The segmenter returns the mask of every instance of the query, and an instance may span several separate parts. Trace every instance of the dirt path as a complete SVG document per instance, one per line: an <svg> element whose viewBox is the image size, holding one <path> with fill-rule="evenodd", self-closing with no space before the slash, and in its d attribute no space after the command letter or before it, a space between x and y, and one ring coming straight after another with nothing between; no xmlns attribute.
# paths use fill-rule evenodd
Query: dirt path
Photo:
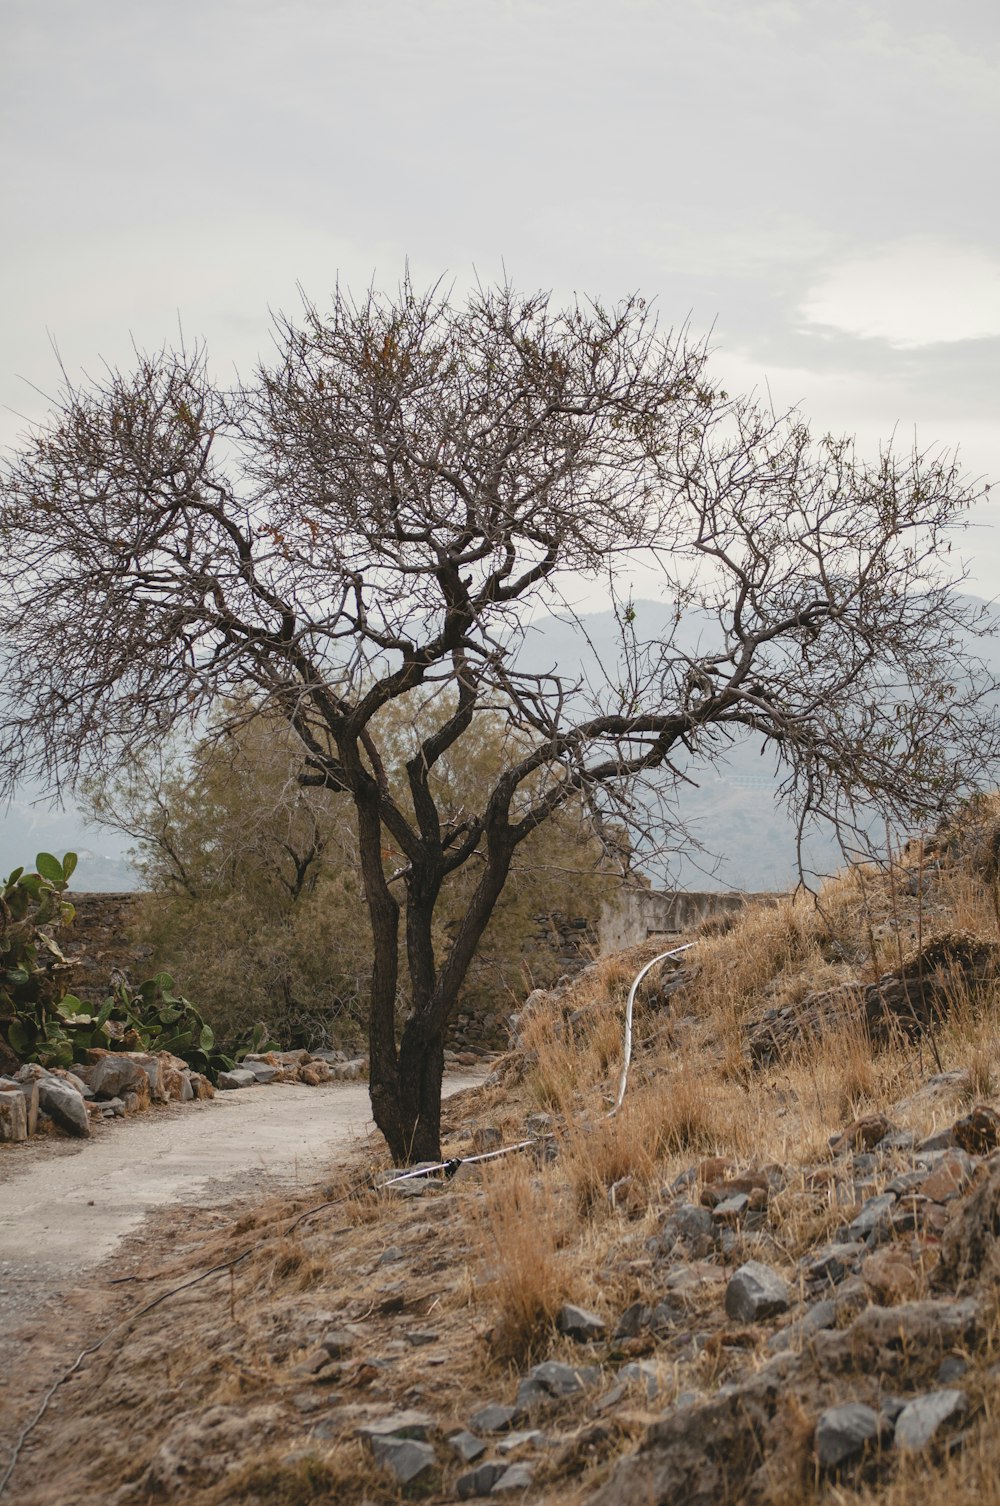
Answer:
<svg viewBox="0 0 1000 1506"><path fill-rule="evenodd" d="M123 1239L137 1230L149 1213L167 1208L230 1202L243 1193L310 1183L329 1171L338 1150L373 1131L366 1083L321 1086L281 1085L219 1093L213 1101L161 1108L139 1118L101 1123L90 1141L40 1140L3 1148L0 1162L0 1334L27 1320L46 1301L79 1284L98 1265L106 1271ZM445 1078L446 1095L481 1082L481 1076L456 1075Z"/></svg>

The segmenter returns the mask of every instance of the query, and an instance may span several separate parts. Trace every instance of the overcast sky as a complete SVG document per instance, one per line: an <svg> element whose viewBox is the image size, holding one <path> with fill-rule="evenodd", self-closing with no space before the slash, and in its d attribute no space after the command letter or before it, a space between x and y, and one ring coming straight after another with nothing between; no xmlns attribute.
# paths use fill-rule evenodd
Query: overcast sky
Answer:
<svg viewBox="0 0 1000 1506"><path fill-rule="evenodd" d="M417 281L509 273L517 285L618 296L636 289L657 299L664 321L715 329L716 367L732 391L767 381L778 404L800 402L817 429L855 432L869 449L895 428L903 438L960 447L970 472L1000 480L1000 199L996 191L1000 117L1000 10L988 0L837 0L168 0L5 0L0 10L0 91L4 152L0 441L10 443L58 382L52 340L71 372L129 359L131 340L153 348L177 334L205 335L219 372L248 367L267 341L268 307L295 310L297 281L320 304L338 274L352 286L395 285L408 256ZM976 589L991 597L1000 587L998 508L984 503L971 541Z"/></svg>

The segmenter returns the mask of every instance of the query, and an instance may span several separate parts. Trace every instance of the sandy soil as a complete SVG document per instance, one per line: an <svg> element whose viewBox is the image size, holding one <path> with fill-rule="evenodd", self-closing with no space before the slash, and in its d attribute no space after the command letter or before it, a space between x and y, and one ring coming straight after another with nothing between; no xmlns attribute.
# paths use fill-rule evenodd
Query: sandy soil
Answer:
<svg viewBox="0 0 1000 1506"><path fill-rule="evenodd" d="M276 1085L220 1093L213 1100L158 1108L138 1118L99 1123L91 1140L43 1139L1 1148L0 1159L0 1336L32 1317L42 1305L95 1273L110 1274L123 1239L137 1231L150 1213L167 1209L230 1203L244 1194L306 1186L332 1171L338 1152L373 1132L366 1083L341 1083L315 1087ZM445 1082L446 1095L483 1081L482 1076L450 1075Z"/></svg>

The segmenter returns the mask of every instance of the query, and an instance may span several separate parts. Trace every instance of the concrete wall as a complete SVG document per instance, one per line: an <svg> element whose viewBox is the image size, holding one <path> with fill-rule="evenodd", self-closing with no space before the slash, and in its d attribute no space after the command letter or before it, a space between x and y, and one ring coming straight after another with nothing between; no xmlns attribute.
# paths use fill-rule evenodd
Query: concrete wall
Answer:
<svg viewBox="0 0 1000 1506"><path fill-rule="evenodd" d="M735 892L690 892L635 889L622 891L616 900L603 906L598 929L601 955L619 951L643 941L654 935L673 935L691 930L707 917L739 910L748 904L760 902L774 904L782 895Z"/></svg>

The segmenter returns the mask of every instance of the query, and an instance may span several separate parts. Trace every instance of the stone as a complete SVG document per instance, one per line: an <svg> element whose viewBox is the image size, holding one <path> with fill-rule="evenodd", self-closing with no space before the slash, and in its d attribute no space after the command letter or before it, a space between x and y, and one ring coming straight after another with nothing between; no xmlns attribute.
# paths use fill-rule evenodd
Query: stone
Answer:
<svg viewBox="0 0 1000 1506"><path fill-rule="evenodd" d="M729 1223L738 1222L749 1209L750 1205L750 1196L745 1193L737 1193L723 1199L715 1205L712 1211L713 1220L717 1223Z"/></svg>
<svg viewBox="0 0 1000 1506"><path fill-rule="evenodd" d="M881 1425L879 1416L871 1406L855 1402L827 1408L818 1418L815 1436L815 1453L820 1470L833 1471L858 1458L869 1448L878 1443Z"/></svg>
<svg viewBox="0 0 1000 1506"><path fill-rule="evenodd" d="M842 1242L831 1243L805 1259L802 1268L803 1277L810 1283L819 1282L835 1285L844 1279L853 1269L864 1248L860 1241Z"/></svg>
<svg viewBox="0 0 1000 1506"><path fill-rule="evenodd" d="M76 1137L89 1137L91 1133L90 1119L83 1098L69 1084L54 1076L46 1076L38 1079L39 1104L43 1111L65 1132Z"/></svg>
<svg viewBox="0 0 1000 1506"><path fill-rule="evenodd" d="M98 1099L109 1099L120 1097L127 1091L141 1090L149 1082L142 1066L124 1053L109 1052L93 1064L79 1067L79 1071Z"/></svg>
<svg viewBox="0 0 1000 1506"><path fill-rule="evenodd" d="M637 1338L649 1322L652 1311L647 1305L641 1302L634 1302L623 1312L614 1330L613 1337L617 1339Z"/></svg>
<svg viewBox="0 0 1000 1506"><path fill-rule="evenodd" d="M334 1079L339 1080L358 1080L363 1077L367 1069L367 1061L363 1058L355 1058L355 1059L335 1064L329 1069Z"/></svg>
<svg viewBox="0 0 1000 1506"><path fill-rule="evenodd" d="M872 1114L856 1119L840 1133L830 1140L830 1150L836 1155L848 1149L855 1150L871 1150L888 1135L892 1133L895 1128L884 1114Z"/></svg>
<svg viewBox="0 0 1000 1506"><path fill-rule="evenodd" d="M413 1409L408 1409L365 1423L357 1429L357 1435L365 1439L372 1439L378 1436L425 1440L434 1426L434 1421L427 1413Z"/></svg>
<svg viewBox="0 0 1000 1506"><path fill-rule="evenodd" d="M735 1321L747 1323L758 1322L788 1310L790 1298L787 1285L781 1276L771 1268L758 1261L749 1261L739 1268L728 1283L725 1298L726 1314Z"/></svg>
<svg viewBox="0 0 1000 1506"><path fill-rule="evenodd" d="M467 1430L462 1430L449 1436L447 1442L463 1463L472 1463L479 1458L486 1452L487 1444Z"/></svg>
<svg viewBox="0 0 1000 1506"><path fill-rule="evenodd" d="M470 1418L470 1429L491 1433L506 1431L513 1427L519 1415L519 1408L493 1403L483 1407Z"/></svg>
<svg viewBox="0 0 1000 1506"><path fill-rule="evenodd" d="M463 1500L486 1496L490 1494L495 1484L510 1467L504 1463L496 1461L488 1461L481 1464L475 1469L459 1477L456 1483L457 1495Z"/></svg>
<svg viewBox="0 0 1000 1506"><path fill-rule="evenodd" d="M503 1137L499 1128L492 1125L484 1125L476 1128L472 1134L472 1144L474 1153L479 1154L487 1153L497 1149L503 1144Z"/></svg>
<svg viewBox="0 0 1000 1506"><path fill-rule="evenodd" d="M188 1075L193 1094L195 1100L207 1100L215 1097L215 1087L204 1074L192 1071Z"/></svg>
<svg viewBox="0 0 1000 1506"><path fill-rule="evenodd" d="M855 1241L868 1239L884 1221L888 1225L888 1216L897 1201L893 1193L884 1193L869 1198L865 1201L860 1212L850 1223L847 1231L849 1240Z"/></svg>
<svg viewBox="0 0 1000 1506"><path fill-rule="evenodd" d="M891 1247L872 1253L861 1265L861 1275L865 1285L877 1302L887 1306L911 1299L916 1296L920 1286L920 1277L912 1264L898 1248Z"/></svg>
<svg viewBox="0 0 1000 1506"><path fill-rule="evenodd" d="M333 1079L338 1069L322 1061L310 1061L297 1069L297 1078L301 1083L311 1086L318 1086Z"/></svg>
<svg viewBox="0 0 1000 1506"><path fill-rule="evenodd" d="M896 1422L894 1441L897 1448L906 1451L917 1451L927 1446L945 1423L963 1414L969 1405L965 1391L955 1388L949 1388L925 1394L911 1402L900 1412Z"/></svg>
<svg viewBox="0 0 1000 1506"><path fill-rule="evenodd" d="M16 1078L0 1077L0 1091L15 1091L20 1093L25 1102L26 1126L29 1138L37 1132L39 1105L39 1091L37 1079L20 1080Z"/></svg>
<svg viewBox="0 0 1000 1506"><path fill-rule="evenodd" d="M607 1327L603 1319L595 1313L572 1304L565 1304L558 1313L556 1320L557 1330L579 1342L585 1342L604 1338L607 1332Z"/></svg>
<svg viewBox="0 0 1000 1506"><path fill-rule="evenodd" d="M526 1429L513 1432L499 1439L496 1446L498 1453L504 1456L508 1455L523 1447L532 1446L544 1441L545 1435L538 1429Z"/></svg>
<svg viewBox="0 0 1000 1506"><path fill-rule="evenodd" d="M508 1465L492 1487L490 1496L500 1496L511 1492L525 1490L532 1484L534 1472L532 1465L526 1462L518 1462Z"/></svg>
<svg viewBox="0 0 1000 1506"><path fill-rule="evenodd" d="M28 1140L28 1127L27 1108L24 1095L14 1086L10 1089L0 1089L0 1141L9 1142L19 1142Z"/></svg>
<svg viewBox="0 0 1000 1506"><path fill-rule="evenodd" d="M691 1259L698 1260L714 1251L718 1242L719 1235L710 1210L699 1205L682 1204L667 1215L664 1221L658 1243L663 1255L672 1254L680 1245Z"/></svg>
<svg viewBox="0 0 1000 1506"><path fill-rule="evenodd" d="M838 1304L831 1299L826 1298L814 1303L803 1316L772 1335L768 1341L768 1348L771 1353L777 1353L796 1346L799 1342L818 1332L834 1328L838 1318Z"/></svg>
<svg viewBox="0 0 1000 1506"><path fill-rule="evenodd" d="M935 1168L919 1185L918 1189L921 1194L934 1202L942 1203L953 1200L966 1190L972 1180L974 1165L966 1152L957 1149L949 1152L943 1157Z"/></svg>
<svg viewBox="0 0 1000 1506"><path fill-rule="evenodd" d="M265 1084L280 1080L283 1076L283 1069L277 1065L264 1061L248 1060L244 1057L241 1066L252 1073L257 1082Z"/></svg>
<svg viewBox="0 0 1000 1506"><path fill-rule="evenodd" d="M648 1361L640 1361L626 1363L618 1372L618 1381L627 1385L641 1385L645 1392L647 1400L653 1401L659 1392L659 1378L656 1366Z"/></svg>
<svg viewBox="0 0 1000 1506"><path fill-rule="evenodd" d="M372 1453L377 1463L390 1470L398 1481L405 1485L424 1476L436 1466L436 1454L432 1445L409 1438L381 1435L374 1435L371 1440Z"/></svg>
<svg viewBox="0 0 1000 1506"><path fill-rule="evenodd" d="M541 1386L551 1396L565 1396L575 1394L600 1382L600 1370L594 1366L575 1367L556 1361L546 1361L534 1366L529 1372L528 1379Z"/></svg>
<svg viewBox="0 0 1000 1506"><path fill-rule="evenodd" d="M160 1102L167 1102L168 1098L163 1079L163 1063L160 1056L144 1052L128 1052L120 1054L137 1063L147 1075L151 1099Z"/></svg>
<svg viewBox="0 0 1000 1506"><path fill-rule="evenodd" d="M257 1079L251 1069L237 1067L231 1070L218 1072L217 1085L222 1090L232 1090L250 1087L256 1085Z"/></svg>
<svg viewBox="0 0 1000 1506"><path fill-rule="evenodd" d="M344 1328L331 1328L324 1333L320 1341L321 1347L332 1358L337 1359L344 1358L354 1346L355 1342L354 1336Z"/></svg>
<svg viewBox="0 0 1000 1506"><path fill-rule="evenodd" d="M972 1155L988 1155L1000 1145L1000 1114L987 1104L977 1104L963 1119L956 1119L952 1126L952 1135L955 1139L955 1145Z"/></svg>

